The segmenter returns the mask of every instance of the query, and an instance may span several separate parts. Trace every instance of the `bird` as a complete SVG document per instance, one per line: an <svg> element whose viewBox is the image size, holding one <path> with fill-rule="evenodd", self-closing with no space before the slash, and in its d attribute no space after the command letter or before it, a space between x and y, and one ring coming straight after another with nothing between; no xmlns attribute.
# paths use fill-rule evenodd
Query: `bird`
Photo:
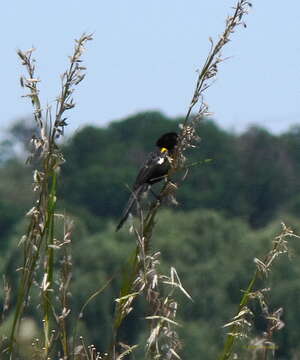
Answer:
<svg viewBox="0 0 300 360"><path fill-rule="evenodd" d="M141 195L149 189L154 184L164 179L168 173L171 166L172 156L178 141L178 136L176 132L169 132L160 136L160 137L156 142L157 150L149 153L143 165L140 169L134 182L131 195L123 211L121 219L115 230L117 231L121 228L127 219L134 205L139 202Z"/></svg>

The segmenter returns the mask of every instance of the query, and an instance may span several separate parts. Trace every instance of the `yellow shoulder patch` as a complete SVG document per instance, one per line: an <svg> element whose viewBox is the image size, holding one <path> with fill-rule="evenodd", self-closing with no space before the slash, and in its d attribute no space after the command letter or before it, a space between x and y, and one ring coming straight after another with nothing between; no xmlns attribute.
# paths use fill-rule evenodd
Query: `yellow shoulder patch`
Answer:
<svg viewBox="0 0 300 360"><path fill-rule="evenodd" d="M159 150L163 153L166 152L168 151L167 148L163 147Z"/></svg>

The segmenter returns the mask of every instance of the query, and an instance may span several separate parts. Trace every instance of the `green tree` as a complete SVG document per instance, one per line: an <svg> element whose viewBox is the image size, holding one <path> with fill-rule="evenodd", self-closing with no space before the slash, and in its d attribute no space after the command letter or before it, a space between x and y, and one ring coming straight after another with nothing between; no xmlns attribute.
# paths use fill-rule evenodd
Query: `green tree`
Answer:
<svg viewBox="0 0 300 360"><path fill-rule="evenodd" d="M277 137L265 130L257 127L252 127L239 138L238 151L240 160L239 163L242 175L241 190L248 206L248 220L252 227L260 227L265 225L276 216L280 208L287 199L288 194L289 182L288 175L285 171L285 157L282 153L281 145Z"/></svg>

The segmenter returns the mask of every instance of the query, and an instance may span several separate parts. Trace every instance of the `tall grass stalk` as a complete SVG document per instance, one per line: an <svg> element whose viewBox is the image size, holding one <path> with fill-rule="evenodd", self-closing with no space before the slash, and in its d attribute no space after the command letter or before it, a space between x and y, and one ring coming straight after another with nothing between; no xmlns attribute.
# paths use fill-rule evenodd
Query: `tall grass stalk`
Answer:
<svg viewBox="0 0 300 360"><path fill-rule="evenodd" d="M242 20L251 5L249 1L239 0L234 8L233 14L227 18L225 28L215 45L210 38L211 48L201 71L198 76L195 89L184 120L180 127L179 139L169 173L157 200L152 203L147 213L140 212L138 224L132 228L138 245L129 263L128 270L124 277L119 297L116 303L113 341L110 358L114 360L122 356L116 350L118 346L118 331L123 321L132 310L133 302L139 295L144 295L149 303L151 311L147 319L151 320L150 333L147 343L147 354L154 359L179 359L180 342L176 330L177 325L175 318L178 305L173 296L174 289L179 289L189 297L182 285L174 267L169 277L162 275L158 269L160 253L156 252L152 255L150 252L156 216L162 203L168 199L175 199L175 194L179 186L181 186L186 174L183 176L182 180L175 184L171 179L178 173L186 169L186 159L184 154L187 149L195 146L198 139L196 132L199 123L202 118L209 115L208 108L204 101L204 93L210 86L218 71L218 65L223 61L221 53L222 49L230 40L231 35L239 25L244 25ZM171 286L171 291L164 296L163 291L166 285ZM192 114L197 104L200 108Z"/></svg>
<svg viewBox="0 0 300 360"><path fill-rule="evenodd" d="M23 265L21 269L21 277L19 283L17 302L10 337L10 341L8 350L12 359L15 348L16 335L34 280L38 281L42 278L40 286L41 301L43 313L44 334L43 347L43 358L47 359L53 344L54 335L53 328L57 328L61 340L64 357L68 358L68 348L66 338L66 327L64 321L69 312L68 308L63 308L61 316L55 315L55 307L52 297L54 286L54 277L55 249L64 247L69 242L65 239L58 245L55 236L55 226L57 195L57 179L60 167L64 161L63 155L59 148L57 141L65 131L66 121L65 112L75 106L72 95L77 85L83 80L85 68L81 65L85 43L92 39L91 35L84 34L76 41L73 54L70 58L70 65L61 77L61 91L56 100L56 109L54 114L50 105L44 110L41 105L40 94L38 86L40 80L36 77L35 60L32 56L35 48L24 52L18 49L18 55L27 72L27 76L22 76L20 80L21 86L29 91L24 96L30 98L34 111L34 117L37 129L36 135L32 137L33 152L28 161L34 159L37 165L33 177L34 192L36 193L36 202L27 214L30 220L26 234L21 239L20 244L23 248ZM63 272L67 272L60 278L66 282L62 287L66 287L69 278L66 257ZM66 307L66 298L63 294L63 303Z"/></svg>
<svg viewBox="0 0 300 360"><path fill-rule="evenodd" d="M246 328L252 324L247 319L247 317L251 312L248 306L249 302L254 299L260 300L263 293L263 291L255 291L254 288L259 278L266 278L272 268L274 261L282 255L288 253L288 239L294 237L299 238L299 236L295 235L292 230L287 227L283 222L282 224L282 231L273 241L273 247L265 256L263 260L255 258L254 261L256 265L256 269L245 291L244 292L239 305L237 313L233 318L231 322L225 325L225 327L229 327L230 330L227 336L221 355L219 356L219 360L229 360L233 354L234 345L238 339L245 336L245 324ZM270 317L269 311L266 318ZM265 353L267 353L268 349L266 346Z"/></svg>

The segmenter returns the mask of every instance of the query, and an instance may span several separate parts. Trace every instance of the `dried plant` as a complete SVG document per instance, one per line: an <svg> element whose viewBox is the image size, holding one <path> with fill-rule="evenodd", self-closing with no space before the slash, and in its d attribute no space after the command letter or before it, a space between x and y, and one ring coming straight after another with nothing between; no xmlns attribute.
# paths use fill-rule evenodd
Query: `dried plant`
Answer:
<svg viewBox="0 0 300 360"><path fill-rule="evenodd" d="M32 56L35 48L24 52L20 50L17 52L29 75L21 76L20 84L29 92L23 96L30 98L34 109L34 117L38 132L32 137L33 152L28 161L34 157L37 161L37 167L34 171L33 179L34 191L37 199L34 205L28 212L29 224L26 234L22 237L19 245L23 247L23 261L16 308L10 337L9 352L12 356L15 346L15 338L25 306L28 302L29 296L33 283L39 283L43 313L44 335L42 347L43 358L47 358L56 339L60 338L63 357L68 359L69 351L67 340L67 332L66 319L70 311L68 307L68 290L71 274L70 270L71 264L68 246L70 242L71 228L64 216L56 214L57 190L57 178L60 167L64 161L63 155L56 141L61 137L67 124L65 115L66 111L74 107L73 94L76 86L82 81L85 75L81 60L86 42L92 39L91 35L83 34L79 40L75 40L74 54L70 57L70 65L66 72L61 76L61 91L56 100L56 108L54 113L49 105L45 109L41 107L40 94L38 86L40 81L36 75L35 60ZM57 251L62 252L62 265L60 277L60 283L58 291L61 304L61 310L59 315L56 314L53 296L54 284L54 263ZM63 217L65 228L62 241L56 239L55 223L58 217Z"/></svg>
<svg viewBox="0 0 300 360"><path fill-rule="evenodd" d="M251 354L253 359L259 359L257 358L267 359L270 352L274 359L277 346L273 340L273 335L276 331L280 331L285 325L281 319L283 312L283 308L279 308L273 312L270 311L266 297L266 293L270 292L270 289L262 289L249 294L250 300L258 300L262 314L265 319L267 324L266 329L267 330L263 332L262 336L251 339L247 347Z"/></svg>
<svg viewBox="0 0 300 360"><path fill-rule="evenodd" d="M107 353L103 354L101 354L97 351L96 347L92 344L93 345L87 345L84 340L82 336L81 335L79 339L80 341L80 345L79 345L74 349L73 358L76 360L106 360L108 355Z"/></svg>
<svg viewBox="0 0 300 360"><path fill-rule="evenodd" d="M210 115L207 105L204 100L204 93L211 85L217 74L219 64L224 61L222 54L223 47L230 41L230 37L235 31L237 27L241 25L246 26L242 19L248 13L248 9L253 5L249 1L243 0L238 0L234 8L234 13L226 19L226 23L224 31L215 45L213 41L210 37L211 48L202 69L199 73L193 96L183 123L181 126L181 130L179 139L179 143L177 147L177 156L175 156L174 166L175 170L183 166L184 160L183 152L188 148L194 146L194 142L197 141L197 136L195 136L197 125L202 118ZM198 105L198 109L196 113L191 116L196 105Z"/></svg>
<svg viewBox="0 0 300 360"><path fill-rule="evenodd" d="M155 268L149 280L146 294L148 302L151 306L151 311L152 315L146 317L146 319L151 320L150 331L146 346L147 352L150 358L165 359L180 358L179 351L181 349L182 345L177 332L177 327L180 325L175 321L178 305L173 294L176 289L180 290L184 294L191 300L193 300L183 287L175 268L171 267L170 276L165 276L159 273ZM161 291L160 287L166 287L165 285L170 286L170 290L167 295L163 295L163 291Z"/></svg>
<svg viewBox="0 0 300 360"><path fill-rule="evenodd" d="M244 25L242 20L251 5L247 0L239 0L235 6L233 15L227 19L225 29L215 45L210 38L211 48L203 67L199 73L193 96L184 121L180 126L179 138L174 157L171 161L171 168L165 183L158 197L151 205L145 216L141 210L137 226L132 227L136 238L137 248L130 262L130 269L124 278L119 298L116 305L113 341L110 358L116 360L118 355L118 343L117 334L124 318L131 312L135 298L143 293L149 303L152 313L146 318L151 320L150 333L147 343L147 354L154 359L180 359L178 352L181 346L176 330L177 323L175 319L178 304L170 293L163 295L163 289L167 284L171 286L171 294L176 287L190 297L183 288L175 269L170 270L172 275L168 278L160 274L157 267L159 263L159 253L150 254L149 250L157 212L164 200L171 198L176 202L175 197L176 192L181 183L174 183L171 179L175 173L187 169L184 152L189 148L194 147L198 140L196 132L199 122L204 117L209 115L208 108L204 101L204 93L211 84L217 73L219 64L223 61L221 54L223 48L230 40L230 36L239 25ZM200 105L195 115L191 113L196 105ZM186 178L185 174L182 179Z"/></svg>
<svg viewBox="0 0 300 360"><path fill-rule="evenodd" d="M255 258L256 269L252 278L240 302L237 315L227 324L223 327L228 327L230 330L227 336L222 353L219 358L219 360L224 360L229 359L233 354L233 348L235 343L238 338L243 338L247 337L248 330L252 324L248 316L252 314L249 308L249 302L254 299L258 300L264 316L268 323L268 328L263 337L259 339L259 344L270 344L265 347L265 355L270 350L275 350L275 345L272 341L273 333L283 327L283 322L279 319L282 313L282 309L279 309L272 313L269 310L265 296L266 289L254 290L257 280L261 277L266 278L271 271L274 261L282 255L284 254L288 254L288 238L300 238L282 222L282 231L273 241L273 247L262 260ZM253 348L253 344L248 345ZM269 346L272 342L273 347Z"/></svg>

